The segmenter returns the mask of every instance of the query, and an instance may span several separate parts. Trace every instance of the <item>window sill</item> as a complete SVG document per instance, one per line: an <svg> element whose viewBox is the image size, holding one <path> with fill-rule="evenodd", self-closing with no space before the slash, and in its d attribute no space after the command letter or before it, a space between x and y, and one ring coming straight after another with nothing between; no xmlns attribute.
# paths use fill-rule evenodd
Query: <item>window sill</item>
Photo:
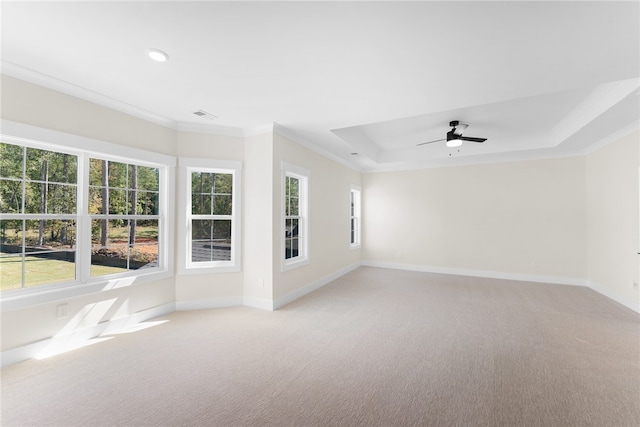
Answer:
<svg viewBox="0 0 640 427"><path fill-rule="evenodd" d="M304 259L292 261L290 262L283 262L282 266L281 271L284 272L300 268L309 264L310 263L309 258L304 258Z"/></svg>
<svg viewBox="0 0 640 427"><path fill-rule="evenodd" d="M97 293L119 288L137 285L154 281L162 280L173 276L170 271L163 270L147 273L109 278L97 278L83 284L76 283L72 284L66 283L48 286L45 288L25 288L26 292L21 292L19 290L0 296L0 310L3 312L13 311L22 309L37 305L51 303L57 301L72 299L88 294Z"/></svg>

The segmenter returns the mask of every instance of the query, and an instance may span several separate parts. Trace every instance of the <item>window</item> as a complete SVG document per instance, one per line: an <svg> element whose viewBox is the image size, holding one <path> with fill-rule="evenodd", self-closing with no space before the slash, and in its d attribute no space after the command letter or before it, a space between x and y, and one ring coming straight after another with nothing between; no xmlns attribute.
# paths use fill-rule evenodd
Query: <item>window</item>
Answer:
<svg viewBox="0 0 640 427"><path fill-rule="evenodd" d="M105 279L115 286L130 284L131 280L119 281L120 277L153 273L168 273L170 268L170 261L163 246L172 237L166 218L169 206L171 173L169 167L175 160L171 157L57 132L7 122L10 128L25 132L25 137L2 135L0 145L0 268L2 272L0 286L4 298L35 294L42 294L41 290L70 289L69 296L104 288ZM67 285L89 285L93 283L94 287L71 288ZM128 156L126 160L111 153Z"/></svg>
<svg viewBox="0 0 640 427"><path fill-rule="evenodd" d="M360 247L361 237L361 192L360 187L353 185L352 184L350 192L350 242L351 248L356 248Z"/></svg>
<svg viewBox="0 0 640 427"><path fill-rule="evenodd" d="M88 210L91 220L91 265L90 276L95 277L145 268L157 267L159 255L159 232L160 228L159 205L159 168L95 158L89 158L89 193Z"/></svg>
<svg viewBox="0 0 640 427"><path fill-rule="evenodd" d="M77 155L10 144L2 142L0 148L0 267L2 273L0 285L2 291L36 286L50 283L75 281L77 277L76 265L77 207L77 178L78 162Z"/></svg>
<svg viewBox="0 0 640 427"><path fill-rule="evenodd" d="M308 264L308 181L310 173L305 169L283 162L282 169L283 193L283 206L282 210L283 214L283 260L282 267L283 271Z"/></svg>
<svg viewBox="0 0 640 427"><path fill-rule="evenodd" d="M184 204L186 215L186 232L184 238L184 260L183 269L187 271L200 272L207 268L217 272L240 271L240 178L241 162L181 158L180 163L183 168L182 176L185 190Z"/></svg>

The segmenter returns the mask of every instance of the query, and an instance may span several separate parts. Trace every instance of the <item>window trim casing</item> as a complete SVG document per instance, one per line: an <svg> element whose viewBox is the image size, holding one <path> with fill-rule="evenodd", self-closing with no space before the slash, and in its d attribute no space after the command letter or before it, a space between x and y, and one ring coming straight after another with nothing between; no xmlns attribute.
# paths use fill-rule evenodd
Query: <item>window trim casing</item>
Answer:
<svg viewBox="0 0 640 427"><path fill-rule="evenodd" d="M178 161L179 173L178 185L181 190L178 196L178 204L184 208L179 209L178 216L178 227L180 231L178 250L179 257L178 270L179 274L197 274L238 272L242 270L241 256L242 252L242 229L241 225L242 201L242 161L193 158L180 157ZM232 240L231 261L214 261L206 263L194 263L190 261L191 225L191 182L190 175L192 171L209 172L232 173L233 177L232 208Z"/></svg>
<svg viewBox="0 0 640 427"><path fill-rule="evenodd" d="M77 213L76 280L5 291L0 293L0 310L9 311L66 298L71 298L92 293L173 277L174 271L173 257L169 253L169 243L174 241L175 172L176 158L172 156L86 137L2 119L0 123L1 129L0 138L4 142L35 148L61 152L78 156L78 169L83 171L78 174ZM159 267L105 276L89 277L91 238L91 219L87 211L88 189L88 167L89 157L107 157L112 160L131 163L159 168L159 188L165 188L160 192L158 215L162 219L159 231Z"/></svg>
<svg viewBox="0 0 640 427"><path fill-rule="evenodd" d="M305 168L283 161L281 163L281 183L280 187L281 191L280 198L281 209L280 222L280 249L281 271L284 272L299 268L308 265L310 262L309 250L310 246L309 225L310 221L310 189L311 171ZM286 196L285 192L287 175L300 180L299 193L299 201L300 199L299 211L300 215L299 232L300 237L298 250L302 251L302 255L287 259L285 258L286 244L285 233L286 235L286 205L285 207Z"/></svg>
<svg viewBox="0 0 640 427"><path fill-rule="evenodd" d="M360 185L350 184L349 213L349 235L350 249L355 250L361 248L361 243L362 217L362 207L361 209L362 191ZM351 242L351 220L355 218L357 225L356 224L355 242ZM354 207L354 215L351 215L351 198L354 193L356 196Z"/></svg>

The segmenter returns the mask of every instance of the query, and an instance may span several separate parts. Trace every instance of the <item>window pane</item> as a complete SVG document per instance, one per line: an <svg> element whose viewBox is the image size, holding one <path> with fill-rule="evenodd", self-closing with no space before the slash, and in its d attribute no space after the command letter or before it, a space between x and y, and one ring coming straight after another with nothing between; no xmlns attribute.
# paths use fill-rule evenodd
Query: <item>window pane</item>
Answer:
<svg viewBox="0 0 640 427"><path fill-rule="evenodd" d="M26 151L27 155L26 164L26 179L46 181L48 176L49 160L53 153L49 151L32 148L27 148Z"/></svg>
<svg viewBox="0 0 640 427"><path fill-rule="evenodd" d="M61 184L49 184L47 188L46 199L47 213L66 214L72 214L76 212L76 187L71 185Z"/></svg>
<svg viewBox="0 0 640 427"><path fill-rule="evenodd" d="M120 163L118 162L108 161L108 186L111 188L118 188L123 189L127 187L127 183L128 171L127 164Z"/></svg>
<svg viewBox="0 0 640 427"><path fill-rule="evenodd" d="M46 197L44 197L46 185L41 183L27 182L25 190L25 213L45 213L46 205Z"/></svg>
<svg viewBox="0 0 640 427"><path fill-rule="evenodd" d="M108 196L107 192L105 188L95 187L89 187L89 195L88 208L90 214L106 214L108 210L107 204L102 202L108 200Z"/></svg>
<svg viewBox="0 0 640 427"><path fill-rule="evenodd" d="M213 196L209 195L201 194L193 194L192 197L192 214L197 215L212 215L212 208Z"/></svg>
<svg viewBox="0 0 640 427"><path fill-rule="evenodd" d="M217 194L232 194L232 190L233 174L228 174L219 173L215 174L214 183L214 192Z"/></svg>
<svg viewBox="0 0 640 427"><path fill-rule="evenodd" d="M291 177L289 177L290 182L288 194L292 197L299 197L299 179Z"/></svg>
<svg viewBox="0 0 640 427"><path fill-rule="evenodd" d="M108 214L117 215L124 215L128 213L127 210L128 209L127 202L127 195L126 190L120 189L108 189L108 207L109 209ZM106 214L105 212L102 213Z"/></svg>
<svg viewBox="0 0 640 427"><path fill-rule="evenodd" d="M92 220L92 258L91 276L97 276L126 271L128 267L129 249L129 228L127 220Z"/></svg>
<svg viewBox="0 0 640 427"><path fill-rule="evenodd" d="M138 191L137 210L138 215L157 215L159 211L159 193L151 191Z"/></svg>
<svg viewBox="0 0 640 427"><path fill-rule="evenodd" d="M213 174L204 172L192 172L192 194L212 194L213 190Z"/></svg>
<svg viewBox="0 0 640 427"><path fill-rule="evenodd" d="M154 168L142 166L138 166L138 190L155 191L157 192L159 188L159 168Z"/></svg>
<svg viewBox="0 0 640 427"><path fill-rule="evenodd" d="M106 176L104 181L102 174L103 166L106 167L106 161L92 158L88 161L90 162L89 171L89 185L94 186L107 186Z"/></svg>
<svg viewBox="0 0 640 427"><path fill-rule="evenodd" d="M295 257L299 255L299 251L298 249L299 243L299 239L297 238L288 238L286 239L285 240L285 259L287 259Z"/></svg>
<svg viewBox="0 0 640 427"><path fill-rule="evenodd" d="M135 236L133 244L130 248L130 253L129 268L132 269L158 267L158 244L159 228L157 220L139 220L135 222L135 227L132 227L131 234Z"/></svg>
<svg viewBox="0 0 640 427"><path fill-rule="evenodd" d="M26 231L25 238L26 251L49 249L63 250L68 249L74 249L76 242L76 226L75 221L71 220L25 220Z"/></svg>
<svg viewBox="0 0 640 427"><path fill-rule="evenodd" d="M23 147L15 145L3 143L0 143L0 177L22 178L23 160Z"/></svg>
<svg viewBox="0 0 640 427"><path fill-rule="evenodd" d="M25 287L46 284L62 282L75 280L75 251L54 251L25 256Z"/></svg>
<svg viewBox="0 0 640 427"><path fill-rule="evenodd" d="M227 261L231 259L231 220L192 220L192 262Z"/></svg>
<svg viewBox="0 0 640 427"><path fill-rule="evenodd" d="M20 213L22 208L22 181L14 180L8 180L0 179L0 213Z"/></svg>
<svg viewBox="0 0 640 427"><path fill-rule="evenodd" d="M296 197L291 197L289 201L290 210L288 215L293 216L298 216L299 214L299 199Z"/></svg>
<svg viewBox="0 0 640 427"><path fill-rule="evenodd" d="M232 195L215 195L214 198L214 208L213 215L232 215Z"/></svg>
<svg viewBox="0 0 640 427"><path fill-rule="evenodd" d="M63 153L53 152L49 152L47 162L48 171L47 180L48 182L67 183L75 184L77 176L77 158L76 156Z"/></svg>

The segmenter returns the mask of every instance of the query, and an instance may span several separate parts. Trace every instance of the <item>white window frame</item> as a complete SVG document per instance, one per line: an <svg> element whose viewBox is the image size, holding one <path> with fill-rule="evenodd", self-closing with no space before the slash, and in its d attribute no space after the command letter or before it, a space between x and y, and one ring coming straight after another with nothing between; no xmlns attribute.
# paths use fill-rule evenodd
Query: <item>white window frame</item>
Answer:
<svg viewBox="0 0 640 427"><path fill-rule="evenodd" d="M309 252L309 219L310 183L311 171L302 167L283 161L281 164L281 228L280 236L281 246L280 256L281 262L281 271L288 271L308 265L310 261ZM299 196L298 251L298 256L286 259L285 255L286 249L286 209L285 205L286 199L286 177L288 176L299 180Z"/></svg>
<svg viewBox="0 0 640 427"><path fill-rule="evenodd" d="M350 187L349 214L349 233L350 249L357 249L361 247L361 230L362 226L361 213L361 187L353 184ZM355 223L355 230L352 229L352 224ZM353 202L353 212L351 206Z"/></svg>
<svg viewBox="0 0 640 427"><path fill-rule="evenodd" d="M58 300L161 279L173 276L173 251L169 252L169 243L174 241L174 219L175 157L98 140L6 120L2 120L0 138L4 142L40 149L72 154L78 156L77 204L76 280L5 291L0 293L1 309L4 311L17 309ZM159 250L158 267L133 270L122 273L94 277L90 277L91 259L91 216L88 212L87 205L89 190L89 158L97 158L157 168L159 169L159 204L158 208L159 230L158 244Z"/></svg>
<svg viewBox="0 0 640 427"><path fill-rule="evenodd" d="M187 158L180 158L178 162L180 171L179 184L181 190L179 194L179 206L185 207L179 210L179 229L182 234L180 238L179 252L180 256L179 273L186 274L221 273L241 271L241 237L242 161ZM192 216L191 183L191 172L220 173L230 174L233 176L232 183L232 212L231 217L215 215L207 216L211 219L228 219L232 220L231 235L232 246L231 251L231 259L227 261L193 262L191 249L192 229Z"/></svg>

